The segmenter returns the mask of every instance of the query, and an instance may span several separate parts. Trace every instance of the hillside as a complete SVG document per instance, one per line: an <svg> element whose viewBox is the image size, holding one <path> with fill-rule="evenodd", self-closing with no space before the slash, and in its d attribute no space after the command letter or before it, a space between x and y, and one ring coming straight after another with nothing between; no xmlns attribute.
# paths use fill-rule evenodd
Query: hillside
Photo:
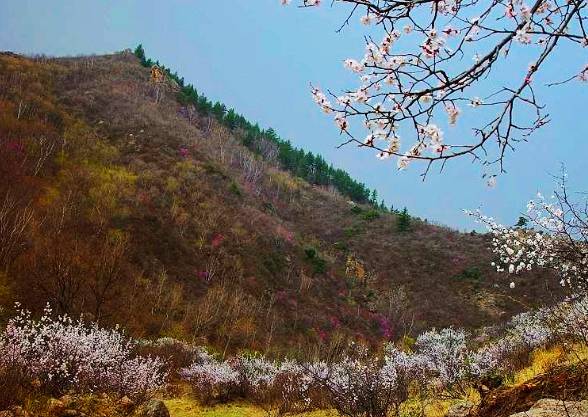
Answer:
<svg viewBox="0 0 588 417"><path fill-rule="evenodd" d="M406 231L398 227L399 215L375 208L368 202L350 203L349 198L326 184L312 185L284 169L269 142L258 142L259 152L252 152L241 129L222 126L213 115L201 112L182 97L179 85L168 77L158 82L129 51L112 55L56 59L28 58L8 53L0 55L0 297L1 313L8 315L14 300L38 312L49 301L58 312L84 316L105 324L123 323L131 334L143 337L169 336L214 346L222 352L248 348L269 352L301 352L312 348L333 346L349 337L373 342L401 337L434 326L460 326L471 328L496 323L535 304L550 300L550 288L525 284L542 277L528 272L516 290L509 290L501 276L492 271L488 236L462 233L412 218Z"/></svg>

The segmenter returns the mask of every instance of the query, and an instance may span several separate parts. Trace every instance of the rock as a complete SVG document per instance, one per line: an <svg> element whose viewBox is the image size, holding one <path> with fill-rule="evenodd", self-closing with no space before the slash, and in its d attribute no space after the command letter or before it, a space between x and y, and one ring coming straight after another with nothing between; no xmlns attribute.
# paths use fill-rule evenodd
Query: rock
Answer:
<svg viewBox="0 0 588 417"><path fill-rule="evenodd" d="M71 395L67 394L65 394L58 400L62 402L65 408L70 408L74 401L74 399Z"/></svg>
<svg viewBox="0 0 588 417"><path fill-rule="evenodd" d="M136 414L137 417L170 417L169 411L165 405L161 400L151 399L146 403L141 406Z"/></svg>
<svg viewBox="0 0 588 417"><path fill-rule="evenodd" d="M588 417L588 401L574 402L573 401L565 402L561 400L549 399L541 399L534 404L529 411L514 414L509 417L584 417Z"/></svg>
<svg viewBox="0 0 588 417"><path fill-rule="evenodd" d="M118 402L118 403L122 408L127 409L131 408L134 404L134 402L127 396L123 396Z"/></svg>
<svg viewBox="0 0 588 417"><path fill-rule="evenodd" d="M53 398L52 398L48 400L47 405L47 410L50 415L53 415L60 416L64 410L65 410L66 406L63 401Z"/></svg>
<svg viewBox="0 0 588 417"><path fill-rule="evenodd" d="M454 405L450 407L446 414L446 417L468 417L475 406L472 402L463 402Z"/></svg>
<svg viewBox="0 0 588 417"><path fill-rule="evenodd" d="M20 406L12 406L10 410L15 417L29 417L30 414Z"/></svg>

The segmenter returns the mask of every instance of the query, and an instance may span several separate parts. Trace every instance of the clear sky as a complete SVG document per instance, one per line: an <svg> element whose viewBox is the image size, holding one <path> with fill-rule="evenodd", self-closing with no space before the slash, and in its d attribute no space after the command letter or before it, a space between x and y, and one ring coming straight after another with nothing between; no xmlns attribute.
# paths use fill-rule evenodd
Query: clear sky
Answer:
<svg viewBox="0 0 588 417"><path fill-rule="evenodd" d="M562 87L548 89L542 96L551 116L551 123L507 157L506 166L508 173L499 177L497 188L489 189L481 178L482 168L467 161L450 163L442 174L431 174L424 183L419 176L422 171L416 164L404 172L398 172L394 161L377 161L373 152L352 147L335 150L339 137L331 117L325 117L312 101L309 92L309 83L336 91L355 86L356 80L341 66L344 58L361 56L363 49L363 28L356 21L342 33L334 33L345 17L344 8L322 5L319 10L280 6L278 0L0 0L0 49L29 54L45 54L55 56L113 52L143 44L148 55L176 71L212 100L219 100L264 127L272 127L284 138L290 139L295 145L320 154L379 192L386 202L397 207L408 207L409 211L421 217L464 230L476 228L470 219L463 215L462 210L479 208L507 224L514 223L530 198L539 190L548 196L554 185L550 174L558 173L561 163L565 162L573 188L579 191L588 191L588 182L585 167L588 162L588 85L575 83ZM573 54L562 54L550 63L548 76L586 64L587 53L575 50ZM507 69L501 76L510 76Z"/></svg>

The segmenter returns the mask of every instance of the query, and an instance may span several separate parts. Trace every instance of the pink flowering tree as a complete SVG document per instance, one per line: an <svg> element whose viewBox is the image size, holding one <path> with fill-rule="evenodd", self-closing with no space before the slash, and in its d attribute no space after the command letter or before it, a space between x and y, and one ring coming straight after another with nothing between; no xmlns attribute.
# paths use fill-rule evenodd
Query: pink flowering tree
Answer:
<svg viewBox="0 0 588 417"><path fill-rule="evenodd" d="M480 0L423 0L413 1L391 0L334 0L332 5L348 6L349 14L340 29L357 21L367 26L364 56L347 58L343 65L358 76L358 84L339 94L312 87L313 98L325 113L333 114L336 123L344 138L342 145L352 143L375 150L379 158L396 158L398 168L403 169L412 161L422 161L426 163L425 175L435 160L445 164L449 159L466 156L501 169L505 153L548 122L547 115L536 94L537 87L545 84L545 80L535 81L560 46L576 47L580 50L588 45L584 22L587 17L586 0L497 0L489 2ZM588 81L588 65L580 64L561 72L561 79L546 80L553 85L577 80ZM462 119L472 134L446 134L449 127L458 123ZM313 7L321 5L322 0L296 0L298 6ZM354 124L364 126L367 136L359 134ZM489 183L493 185L495 174L489 173ZM521 55L531 63L520 64ZM280 0L283 5L291 4L292 0ZM510 76L503 80L505 69ZM470 111L475 117L465 117Z"/></svg>

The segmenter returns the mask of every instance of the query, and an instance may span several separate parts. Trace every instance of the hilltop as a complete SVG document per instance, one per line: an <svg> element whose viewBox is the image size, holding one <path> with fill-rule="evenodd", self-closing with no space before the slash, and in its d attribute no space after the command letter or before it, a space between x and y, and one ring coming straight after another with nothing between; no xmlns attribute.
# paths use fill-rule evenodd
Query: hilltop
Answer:
<svg viewBox="0 0 588 417"><path fill-rule="evenodd" d="M459 326L471 329L498 323L519 312L550 300L551 289L541 285L525 285L542 278L536 271L525 274L516 290L508 289L502 277L492 270L489 235L466 234L384 208L364 185L354 181L316 155L307 163L299 162L309 155L282 141L269 129L250 135L252 124L237 114L211 104L197 105L180 77L166 71L153 75L146 59L127 51L111 55L70 58L30 58L7 53L0 55L0 244L0 302L7 316L14 300L38 313L48 301L58 312L79 315L109 325L120 323L135 337L169 336L212 346L223 352L251 349L274 353L301 353L317 346L324 350L352 337L372 343L414 334L431 327ZM281 145L297 158L288 163Z"/></svg>

